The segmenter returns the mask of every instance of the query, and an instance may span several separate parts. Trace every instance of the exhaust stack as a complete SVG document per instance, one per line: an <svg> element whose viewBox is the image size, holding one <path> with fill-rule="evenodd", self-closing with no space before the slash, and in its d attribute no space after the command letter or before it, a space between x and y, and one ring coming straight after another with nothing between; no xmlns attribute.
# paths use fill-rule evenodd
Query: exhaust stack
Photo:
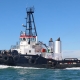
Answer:
<svg viewBox="0 0 80 80"><path fill-rule="evenodd" d="M61 42L59 37L55 42L55 48L54 59L57 60L62 60L62 57L61 50L62 52L61 47Z"/></svg>

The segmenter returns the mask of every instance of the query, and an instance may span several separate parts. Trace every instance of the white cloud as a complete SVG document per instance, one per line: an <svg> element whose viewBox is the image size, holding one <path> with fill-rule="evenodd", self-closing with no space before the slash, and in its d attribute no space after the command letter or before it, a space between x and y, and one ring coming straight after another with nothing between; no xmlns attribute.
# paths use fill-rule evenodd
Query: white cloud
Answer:
<svg viewBox="0 0 80 80"><path fill-rule="evenodd" d="M80 50L65 50L61 52L63 53L62 54L63 58L76 58L80 59Z"/></svg>

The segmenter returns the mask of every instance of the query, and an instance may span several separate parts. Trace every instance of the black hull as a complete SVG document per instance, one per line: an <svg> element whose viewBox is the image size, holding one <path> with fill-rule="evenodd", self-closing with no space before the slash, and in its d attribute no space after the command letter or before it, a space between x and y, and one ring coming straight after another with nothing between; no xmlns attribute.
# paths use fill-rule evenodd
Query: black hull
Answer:
<svg viewBox="0 0 80 80"><path fill-rule="evenodd" d="M11 66L15 66L28 67L42 68L46 68L55 69L61 69L75 67L80 67L80 60L64 60L58 61L51 59L47 59L41 56L35 55L15 55L13 56L4 55L0 56L0 65L6 65Z"/></svg>

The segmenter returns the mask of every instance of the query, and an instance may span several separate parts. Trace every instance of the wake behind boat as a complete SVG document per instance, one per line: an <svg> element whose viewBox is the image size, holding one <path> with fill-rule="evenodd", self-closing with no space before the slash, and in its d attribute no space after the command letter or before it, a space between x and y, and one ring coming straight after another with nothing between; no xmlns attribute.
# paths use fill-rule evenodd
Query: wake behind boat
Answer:
<svg viewBox="0 0 80 80"><path fill-rule="evenodd" d="M23 25L24 28L25 26L25 31L21 31L20 34L20 43L13 46L11 46L10 50L0 50L0 65L18 66L27 67L45 68L57 69L61 69L75 67L80 67L80 60L79 60L76 58L66 58L64 59L62 58L61 41L59 37L55 42L55 46L54 47L54 43L52 39L53 38L50 38L49 43L49 45L48 46L42 42L37 40L39 39L38 38L35 24L34 19L33 12L34 14L34 8L27 8L26 10L27 16L28 17L24 19L26 19L26 25Z"/></svg>

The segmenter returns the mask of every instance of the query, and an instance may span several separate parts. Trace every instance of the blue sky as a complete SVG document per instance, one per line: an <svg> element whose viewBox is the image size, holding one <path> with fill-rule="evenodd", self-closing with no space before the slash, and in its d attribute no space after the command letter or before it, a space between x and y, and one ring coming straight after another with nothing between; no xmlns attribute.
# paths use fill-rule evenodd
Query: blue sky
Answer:
<svg viewBox="0 0 80 80"><path fill-rule="evenodd" d="M22 30L26 30L22 27L22 23L25 24L25 19L24 19L26 16L26 7L34 6L35 7L35 11L34 16L37 30L38 34L38 40L42 41L47 44L48 44L49 39L52 37L54 41L59 37L61 38L62 44L62 50L65 51L71 51L75 50L75 54L76 54L76 50L79 54L80 46L80 35L79 37L80 31L80 0L0 0L0 38L0 49L10 49L11 45L15 45L18 40L19 42L19 37L21 29ZM69 52L68 54L70 54Z"/></svg>

